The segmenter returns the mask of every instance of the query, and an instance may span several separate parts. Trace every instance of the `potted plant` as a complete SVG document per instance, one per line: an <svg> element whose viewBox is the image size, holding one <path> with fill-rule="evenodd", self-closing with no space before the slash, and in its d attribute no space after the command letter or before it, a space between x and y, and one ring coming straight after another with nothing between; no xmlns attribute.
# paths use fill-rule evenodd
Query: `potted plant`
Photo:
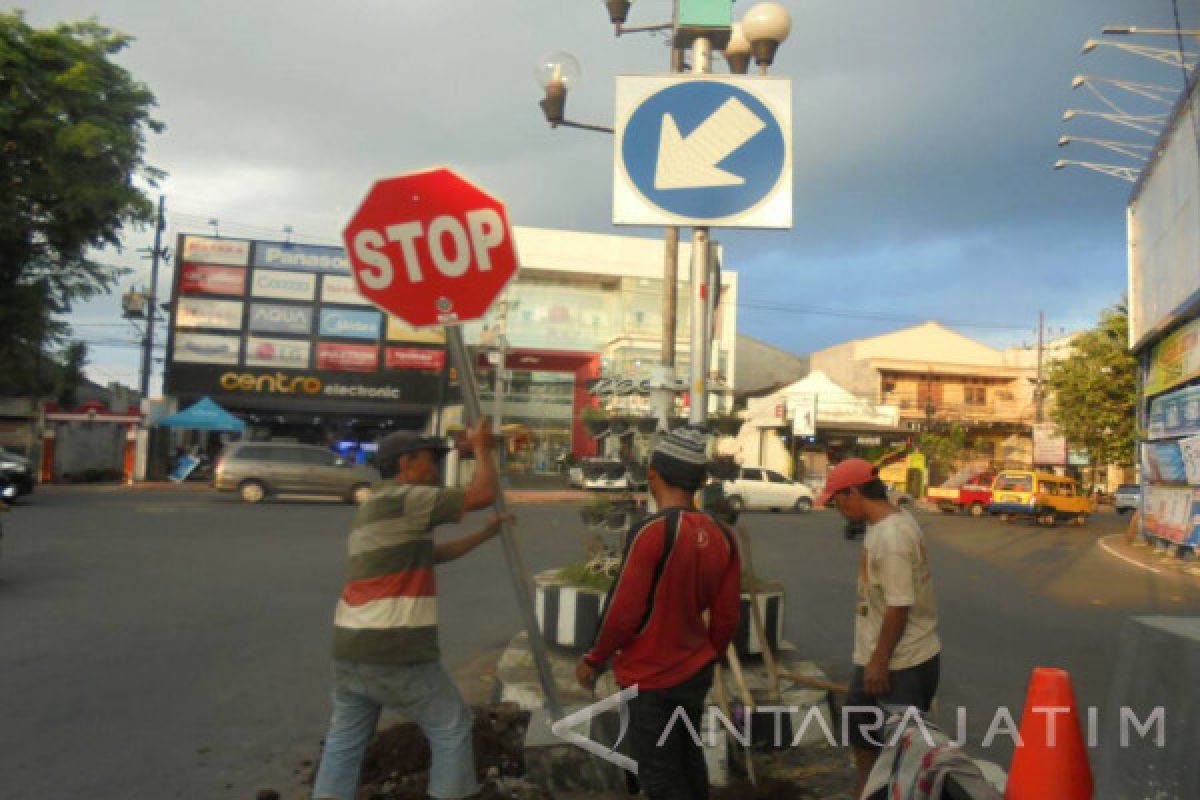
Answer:
<svg viewBox="0 0 1200 800"><path fill-rule="evenodd" d="M608 429L610 417L608 413L603 409L591 407L585 407L581 412L581 418L589 434L594 437L599 435Z"/></svg>
<svg viewBox="0 0 1200 800"><path fill-rule="evenodd" d="M737 434L742 424L743 420L740 416L732 412L726 412L714 415L710 420L710 424L713 430L721 435L732 436Z"/></svg>
<svg viewBox="0 0 1200 800"><path fill-rule="evenodd" d="M634 423L638 432L644 434L653 434L657 429L658 422L657 418L651 416L649 417L640 417L636 419Z"/></svg>

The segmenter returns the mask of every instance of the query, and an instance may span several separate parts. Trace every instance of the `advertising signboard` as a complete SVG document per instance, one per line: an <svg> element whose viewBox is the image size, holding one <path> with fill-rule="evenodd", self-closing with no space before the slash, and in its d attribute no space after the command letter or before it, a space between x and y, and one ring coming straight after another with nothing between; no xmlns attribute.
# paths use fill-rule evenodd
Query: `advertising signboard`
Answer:
<svg viewBox="0 0 1200 800"><path fill-rule="evenodd" d="M181 247L182 261L235 266L246 266L249 260L250 243L246 241L196 236L185 236Z"/></svg>
<svg viewBox="0 0 1200 800"><path fill-rule="evenodd" d="M204 364L222 364L233 365L238 363L240 344L238 336L177 332L174 337L173 359L180 362Z"/></svg>
<svg viewBox="0 0 1200 800"><path fill-rule="evenodd" d="M788 402L792 425L792 434L797 437L811 437L816 435L817 403L817 394L800 394L788 398Z"/></svg>
<svg viewBox="0 0 1200 800"><path fill-rule="evenodd" d="M179 292L184 293L213 294L235 296L241 296L245 294L246 269L239 267L217 266L185 262L179 284Z"/></svg>
<svg viewBox="0 0 1200 800"><path fill-rule="evenodd" d="M304 301L310 301L315 298L316 276L312 274L284 271L255 269L253 273L251 294L255 297Z"/></svg>
<svg viewBox="0 0 1200 800"><path fill-rule="evenodd" d="M350 274L350 266L344 250L340 247L336 247L273 242L255 242L253 266L260 267L319 273Z"/></svg>
<svg viewBox="0 0 1200 800"><path fill-rule="evenodd" d="M414 328L398 318L389 315L387 323L387 341L392 342L399 342L443 344L445 340L444 329L438 327L424 328Z"/></svg>
<svg viewBox="0 0 1200 800"><path fill-rule="evenodd" d="M1184 463L1185 477L1189 484L1200 487L1200 434L1180 440L1179 445L1182 459Z"/></svg>
<svg viewBox="0 0 1200 800"><path fill-rule="evenodd" d="M419 348L387 347L385 351L385 368L391 370L412 369L442 370L445 365L446 352L442 350Z"/></svg>
<svg viewBox="0 0 1200 800"><path fill-rule="evenodd" d="M375 311L356 311L324 308L320 313L319 333L323 337L351 338L369 340L379 340L381 314Z"/></svg>
<svg viewBox="0 0 1200 800"><path fill-rule="evenodd" d="M206 328L224 330L240 330L242 323L243 302L238 301L216 300L191 297L181 297L178 302L175 314L176 328Z"/></svg>
<svg viewBox="0 0 1200 800"><path fill-rule="evenodd" d="M379 363L379 351L378 346L320 342L317 351L317 368L322 370L362 372L377 372Z"/></svg>
<svg viewBox="0 0 1200 800"><path fill-rule="evenodd" d="M260 303L251 303L247 328L252 332L277 333L304 335L311 335L313 325L313 309L308 306Z"/></svg>
<svg viewBox="0 0 1200 800"><path fill-rule="evenodd" d="M1177 107L1138 182L1127 210L1129 269L1129 319L1131 348L1141 350L1152 337L1168 329L1200 301L1200 154L1196 146L1196 126L1200 124L1200 90L1193 81L1190 97Z"/></svg>
<svg viewBox="0 0 1200 800"><path fill-rule="evenodd" d="M446 400L442 371L447 367L441 328L417 331L400 323L388 326L398 346L381 347L384 314L366 305L346 268L342 249L270 242L238 242L185 236L178 239L171 325L169 329L165 389L183 401L208 395L228 410L269 415L298 412L316 417L332 413L355 415L417 415ZM393 350L388 368L383 361L386 351ZM185 250L199 257L185 260Z"/></svg>
<svg viewBox="0 0 1200 800"><path fill-rule="evenodd" d="M1065 437L1060 434L1055 426L1051 424L1033 424L1033 464L1041 466L1067 466L1067 445Z"/></svg>
<svg viewBox="0 0 1200 800"><path fill-rule="evenodd" d="M1200 492L1191 488L1155 486L1146 486L1144 504L1144 526L1147 532L1155 536L1177 544L1195 544L1197 539L1196 514L1196 506Z"/></svg>
<svg viewBox="0 0 1200 800"><path fill-rule="evenodd" d="M249 366L274 367L297 369L309 368L311 343L303 340L271 338L251 336L246 339L245 364Z"/></svg>
<svg viewBox="0 0 1200 800"><path fill-rule="evenodd" d="M1200 375L1200 320L1193 320L1172 333L1153 347L1150 353L1149 368L1143 391L1148 395L1156 394L1171 388Z"/></svg>
<svg viewBox="0 0 1200 800"><path fill-rule="evenodd" d="M361 296L352 277L343 275L326 275L322 277L321 292L321 302L325 304L359 305L370 306L370 302Z"/></svg>

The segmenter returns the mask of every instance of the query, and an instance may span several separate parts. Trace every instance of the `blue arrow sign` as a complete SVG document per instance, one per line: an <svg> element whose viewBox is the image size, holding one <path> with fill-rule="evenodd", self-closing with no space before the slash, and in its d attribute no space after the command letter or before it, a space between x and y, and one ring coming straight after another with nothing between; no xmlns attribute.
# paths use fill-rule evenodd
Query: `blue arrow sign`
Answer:
<svg viewBox="0 0 1200 800"><path fill-rule="evenodd" d="M777 117L758 96L728 80L682 79L648 95L633 108L621 131L619 160L630 183L647 204L666 213L702 225L708 222L737 225L737 216L745 214L779 191L790 167L789 150L784 129Z"/></svg>

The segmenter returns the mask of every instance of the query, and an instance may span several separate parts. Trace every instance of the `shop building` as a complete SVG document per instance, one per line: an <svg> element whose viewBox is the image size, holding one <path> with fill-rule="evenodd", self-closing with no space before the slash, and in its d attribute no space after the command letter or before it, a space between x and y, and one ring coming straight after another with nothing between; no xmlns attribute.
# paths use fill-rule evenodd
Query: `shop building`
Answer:
<svg viewBox="0 0 1200 800"><path fill-rule="evenodd" d="M1200 121L1200 95L1194 71L1190 91L1180 98L1132 193L1128 207L1129 297L1130 345L1140 362L1139 429L1142 433L1139 449L1142 492L1140 523L1142 534L1162 549L1193 556L1200 541L1200 158L1194 133Z"/></svg>
<svg viewBox="0 0 1200 800"><path fill-rule="evenodd" d="M1037 413L1036 393L1037 373L1036 354L1031 362L1025 349L998 350L931 321L916 326L877 336L844 343L810 355L810 364L850 392L876 405L896 408L900 427L914 433L943 430L956 425L964 429L983 458L997 464L1029 465L1033 456L1032 432Z"/></svg>
<svg viewBox="0 0 1200 800"><path fill-rule="evenodd" d="M901 425L898 407L877 404L840 386L821 371L817 370L790 385L762 397L749 398L744 422L737 436L733 456L739 463L766 467L797 479L820 483L832 459L869 455L881 449L889 449L912 438L912 431Z"/></svg>
<svg viewBox="0 0 1200 800"><path fill-rule="evenodd" d="M460 417L442 329L415 329L367 304L357 292L342 248L183 235L178 240L167 354L166 391L183 407L206 396L247 422L247 437L282 438L333 445L370 443L391 429L445 429ZM645 444L618 432L616 421L599 438L590 434L584 417L624 418L648 415L648 398L640 382L658 362L661 348L663 244L661 240L517 227L515 233L521 270L486 318L464 326L465 340L479 352L485 412L495 415L496 366L503 365L499 406L510 469L553 473L566 458L579 458L601 452L638 457ZM724 273L710 372L714 411L730 407L735 342L736 274ZM689 365L687 301L679 302L677 373L686 376ZM682 245L679 263L688 264L689 247Z"/></svg>
<svg viewBox="0 0 1200 800"><path fill-rule="evenodd" d="M516 227L515 235L522 268L486 318L466 327L466 339L481 349L484 412L495 414L495 371L502 352L505 371L501 404L510 468L552 473L565 459L601 455L639 461L647 456L652 427L648 387L651 370L661 363L664 243L659 239ZM714 342L709 366L710 412L719 414L732 408L736 342L737 274L724 269L714 328ZM685 385L690 366L688 285L683 280L678 287L676 373ZM680 244L679 264L690 263L690 245ZM679 394L677 414L686 415L686 394Z"/></svg>

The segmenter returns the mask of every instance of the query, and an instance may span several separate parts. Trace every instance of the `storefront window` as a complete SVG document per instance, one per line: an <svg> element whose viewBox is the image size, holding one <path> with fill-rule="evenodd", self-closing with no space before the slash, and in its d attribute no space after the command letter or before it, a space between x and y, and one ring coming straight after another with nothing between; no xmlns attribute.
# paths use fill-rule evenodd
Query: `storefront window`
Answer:
<svg viewBox="0 0 1200 800"><path fill-rule="evenodd" d="M526 371L513 371L509 374L501 406L502 426L505 442L505 467L508 472L546 474L558 472L562 463L572 452L572 435L574 375L569 373ZM494 386L481 386L481 401L483 412L490 417L495 413Z"/></svg>

